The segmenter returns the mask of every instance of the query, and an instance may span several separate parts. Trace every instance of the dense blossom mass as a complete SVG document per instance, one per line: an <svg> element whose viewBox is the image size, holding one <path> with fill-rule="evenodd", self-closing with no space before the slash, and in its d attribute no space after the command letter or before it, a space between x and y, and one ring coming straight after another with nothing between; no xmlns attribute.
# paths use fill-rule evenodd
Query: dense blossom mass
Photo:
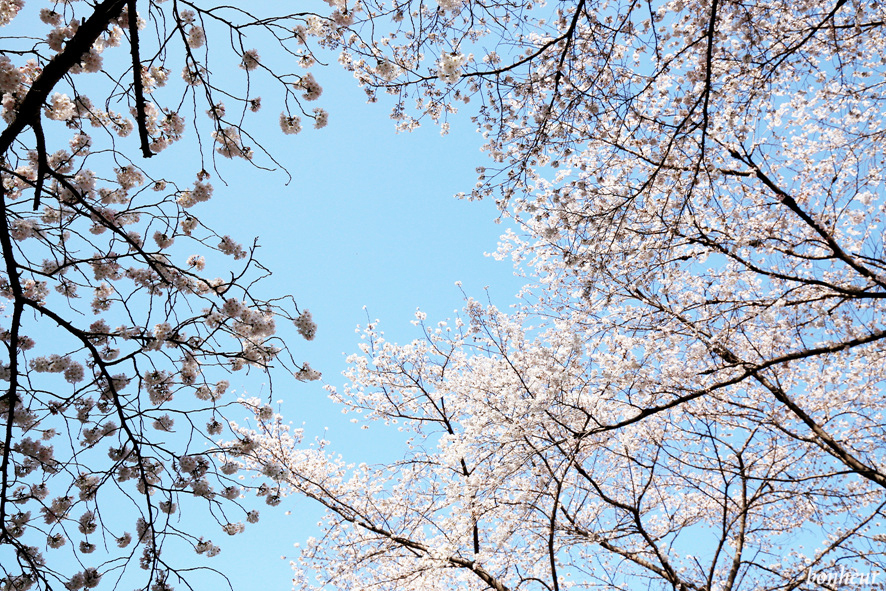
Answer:
<svg viewBox="0 0 886 591"><path fill-rule="evenodd" d="M0 118L0 243L3 253L0 381L0 590L134 588L163 591L183 583L186 573L220 552L216 537L237 534L259 519L259 510L243 505L244 488L233 457L250 449L244 443L225 449L217 446L227 422L222 412L233 399L228 372L266 372L273 366L286 366L299 381L319 380L319 371L291 359L278 333L284 320L290 333L313 339L317 329L309 311L298 308L291 296L263 300L255 294L256 282L270 274L254 258L256 244L241 244L235 236L217 233L200 222L201 211L212 199L220 159L235 158L256 169L278 166L249 131L260 122L262 99L254 90L260 77L277 93L265 101L279 108L282 131L293 134L300 116L322 128L329 118L323 109L302 106L321 96L322 88L307 69L315 62L299 31L309 22L308 14L262 17L236 7L175 1L29 2L0 0ZM183 527L179 517L184 507L207 509L208 524L198 531ZM193 167L190 178L172 178L168 157ZM248 44L254 41L277 57L268 60Z"/></svg>
<svg viewBox="0 0 886 591"><path fill-rule="evenodd" d="M710 590L818 588L846 570L869 582L886 565L886 402L884 191L886 6L877 1L585 0L552 3L371 1L337 6L354 32L335 47L373 100L380 91L395 95L394 117L403 130L429 119L447 126L460 103L472 112L490 159L470 197L495 199L522 231L505 235L499 252L534 278L510 314L468 299L461 317L435 325L419 315L420 339L402 346L387 342L373 322L347 374L351 385L330 394L360 421L403 432L404 458L388 465L348 464L324 444L311 446L277 418L257 415L261 428L239 432L253 444L247 460L286 492L312 497L328 509L323 537L310 540L294 564L299 582L358 589L542 589L593 588ZM314 20L303 33L317 36L325 25Z"/></svg>

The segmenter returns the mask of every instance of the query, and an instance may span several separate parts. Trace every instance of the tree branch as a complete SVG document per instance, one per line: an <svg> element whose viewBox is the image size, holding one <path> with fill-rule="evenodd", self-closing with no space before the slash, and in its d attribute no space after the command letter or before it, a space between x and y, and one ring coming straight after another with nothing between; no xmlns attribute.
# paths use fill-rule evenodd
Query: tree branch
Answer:
<svg viewBox="0 0 886 591"><path fill-rule="evenodd" d="M65 45L64 49L49 62L35 80L16 110L16 116L0 135L0 154L5 154L25 127L34 124L34 120L40 116L40 109L57 83L76 65L80 62L81 58L92 46L113 20L120 16L127 0L106 0L96 6L93 14L80 25L73 37Z"/></svg>
<svg viewBox="0 0 886 591"><path fill-rule="evenodd" d="M140 146L143 156L148 159L154 155L150 148L150 139L147 130L143 81L141 75L142 69L139 54L138 20L136 9L136 0L128 0L128 17L133 78L133 88L135 97L136 119L140 140Z"/></svg>

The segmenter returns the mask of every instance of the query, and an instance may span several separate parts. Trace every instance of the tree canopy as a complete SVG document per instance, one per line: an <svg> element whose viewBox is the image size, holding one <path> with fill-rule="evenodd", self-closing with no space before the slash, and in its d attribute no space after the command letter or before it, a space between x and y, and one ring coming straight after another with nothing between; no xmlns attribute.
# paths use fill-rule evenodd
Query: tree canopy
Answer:
<svg viewBox="0 0 886 591"><path fill-rule="evenodd" d="M396 95L395 119L406 129L428 117L445 125L459 103L469 103L491 159L470 196L496 199L523 231L504 236L500 253L532 275L519 308L508 313L468 298L462 317L435 324L418 315L419 339L401 346L386 341L375 322L368 324L362 354L353 356L349 387L331 394L348 410L404 431L404 459L387 466L351 465L324 450L305 449L300 435L272 418L247 435L258 443L249 465L264 468L294 494L308 495L328 507L327 533L306 547L298 568L337 588L418 589L564 589L568 588L789 589L845 584L834 578L841 569L871 577L883 567L886 471L884 408L884 186L883 140L884 8L878 2L581 1L575 2L365 2L354 13L341 59L373 96L382 91Z"/></svg>
<svg viewBox="0 0 886 591"><path fill-rule="evenodd" d="M259 471L267 480L255 489L273 506L289 493L309 497L327 508L326 534L307 543L296 566L297 584L346 589L560 589L602 586L691 590L792 589L844 584L833 575L846 569L870 577L885 563L884 299L885 295L883 135L884 9L879 2L685 0L538 2L332 0L314 10L273 16L239 7L172 0L63 2L29 13L20 0L0 0L0 22L7 25L0 60L2 103L2 292L7 301L0 476L0 574L7 589L116 586L130 561L144 568L141 588L163 590L177 584L189 563L162 550L185 543L201 554L218 554L218 545L170 519L183 503L203 503L228 533L240 533L259 513L238 503L241 469ZM417 314L418 340L400 346L386 341L376 322L367 324L361 353L352 357L348 386L329 393L347 411L403 431L404 458L388 465L349 464L325 446L311 447L261 400L245 401L255 412L254 428L231 425L237 436L222 446L228 372L283 363L302 381L320 377L307 363L298 363L274 334L277 320L290 320L309 341L317 327L291 297L261 298L255 283L267 273L247 248L201 224L196 214L213 193L210 180L222 158L240 158L261 168L276 162L250 135L250 114L271 102L251 94L254 76L275 82L283 133L326 125L326 112L310 105L322 92L309 69L320 52L334 52L374 102L391 99L398 128L408 131L427 120L443 126L466 110L481 132L490 161L465 197L493 199L520 230L504 235L499 253L531 277L518 307L507 312L467 297L462 316L436 324ZM201 162L189 180L168 178L151 164L187 132L199 139ZM126 501L131 518L106 518L105 498ZM65 573L51 557L71 552L81 567ZM99 564L87 560L98 545L121 549Z"/></svg>
<svg viewBox="0 0 886 591"><path fill-rule="evenodd" d="M4 388L0 401L0 588L6 590L113 587L131 582L153 591L172 588L196 564L182 548L213 557L220 547L204 535L219 534L219 527L192 530L178 519L181 506L204 505L205 515L232 536L259 519L259 510L241 505L237 467L216 444L227 423L223 411L231 402L227 372L266 371L273 365L288 367L300 381L318 380L320 372L294 359L276 333L279 321L291 321L304 339L313 340L317 326L288 293L266 298L262 281L270 272L255 259L255 245L242 245L202 224L198 214L213 194L212 181L225 159L242 159L259 170L279 165L248 131L263 99L251 90L260 77L274 84L281 131L288 134L300 132L302 119L323 128L327 112L308 106L323 92L309 70L314 57L294 30L308 19L308 13L262 18L233 5L125 1L43 3L41 7L0 1L0 24L6 25L0 47L0 89L5 127L0 135L0 245L3 255L0 289L6 304L1 333L7 355L0 365ZM177 166L162 153L189 134L192 154L188 176L176 178ZM248 43L254 40L276 56L273 71ZM145 574L123 579L130 563L137 563Z"/></svg>

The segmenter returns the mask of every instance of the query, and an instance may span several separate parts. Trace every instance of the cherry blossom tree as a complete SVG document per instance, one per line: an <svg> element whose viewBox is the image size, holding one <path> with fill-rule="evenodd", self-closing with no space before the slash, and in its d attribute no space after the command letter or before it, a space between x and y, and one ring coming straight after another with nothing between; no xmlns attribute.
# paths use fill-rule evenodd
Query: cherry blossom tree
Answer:
<svg viewBox="0 0 886 591"><path fill-rule="evenodd" d="M873 578L886 561L886 424L884 420L886 259L884 255L884 65L886 6L878 2L740 2L717 0L528 2L369 2L351 14L341 59L374 98L380 90L395 95L394 119L406 130L429 118L447 127L459 103L469 103L491 159L470 197L495 199L522 231L505 234L499 253L532 277L518 308L509 314L468 299L462 317L434 326L418 315L422 338L402 346L386 342L374 323L366 327L362 353L351 358L348 387L330 394L349 412L404 432L403 460L379 467L351 463L330 452L328 442L310 445L268 412L240 435L258 446L242 460L271 478L282 493L306 495L328 508L325 535L306 544L295 569L336 588L471 589L661 588L703 590L835 588L840 569Z"/></svg>
<svg viewBox="0 0 886 591"><path fill-rule="evenodd" d="M261 170L281 167L249 132L263 100L253 91L259 81L276 88L272 101L284 133L298 133L302 119L323 128L327 113L310 105L322 92L308 68L315 62L303 26L328 17L304 12L269 16L230 5L175 0L24 3L20 0L1 0L0 95L5 126L0 134L0 246L3 252L0 292L6 304L0 327L5 352L0 367L0 549L0 590L75 589L130 585L153 590L172 589L185 572L218 553L217 535L238 533L258 519L258 510L242 506L235 464L216 454L229 400L227 373L240 370L265 373L274 365L287 367L302 381L319 379L319 372L293 358L275 333L279 321L292 321L301 336L311 341L317 329L308 311L297 307L293 297L261 298L255 285L270 273L254 257L256 244L244 246L202 224L198 213L211 198L220 160L235 159ZM203 506L214 519L203 531L191 531L178 518L182 506ZM172 178L173 163L193 166L190 178ZM277 59L265 61L255 47L264 48Z"/></svg>

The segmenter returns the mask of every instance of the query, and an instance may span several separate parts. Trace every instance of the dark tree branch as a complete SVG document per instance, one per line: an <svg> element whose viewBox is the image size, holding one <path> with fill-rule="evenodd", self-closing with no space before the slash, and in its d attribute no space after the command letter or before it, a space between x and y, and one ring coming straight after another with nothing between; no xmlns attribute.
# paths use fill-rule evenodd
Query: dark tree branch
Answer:
<svg viewBox="0 0 886 591"><path fill-rule="evenodd" d="M33 83L17 109L15 118L0 135L0 154L6 154L20 133L40 116L40 110L55 86L71 69L79 63L84 53L88 51L113 20L119 17L127 0L106 0L96 6L93 14L80 25L73 37L65 45L64 49L47 64Z"/></svg>
<svg viewBox="0 0 886 591"><path fill-rule="evenodd" d="M45 136L42 127L42 121L39 112L32 122L32 128L35 134L37 153L37 175L33 206L33 211L37 211L39 207L41 195L46 175L50 172L47 160L47 153L45 141Z"/></svg>
<svg viewBox="0 0 886 591"><path fill-rule="evenodd" d="M150 148L150 139L147 131L145 105L144 90L142 76L142 69L139 52L138 22L136 8L136 0L128 0L127 4L129 19L128 18L133 78L133 88L135 97L136 119L139 135L142 154L146 159L155 156Z"/></svg>

